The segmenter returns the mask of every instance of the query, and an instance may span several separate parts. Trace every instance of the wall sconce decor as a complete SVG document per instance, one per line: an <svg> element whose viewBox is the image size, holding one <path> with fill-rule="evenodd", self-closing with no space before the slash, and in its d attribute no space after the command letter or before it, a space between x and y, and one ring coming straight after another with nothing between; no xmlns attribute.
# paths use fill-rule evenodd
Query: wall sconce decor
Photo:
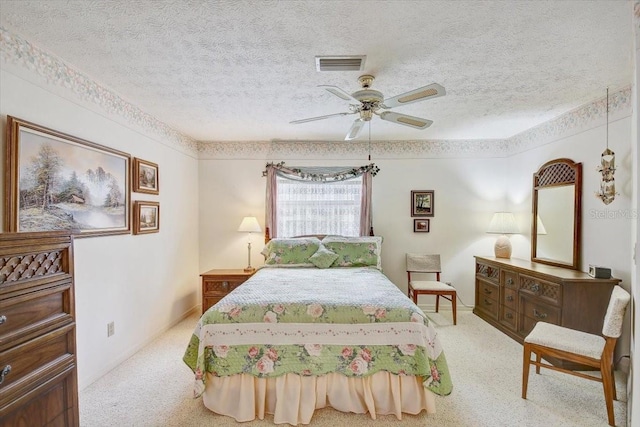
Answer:
<svg viewBox="0 0 640 427"><path fill-rule="evenodd" d="M614 175L615 171L615 154L608 146L609 102L609 90L607 87L606 104L606 148L601 157L601 164L597 169L602 175L599 191L595 195L601 199L604 204L608 205L614 201L616 195Z"/></svg>

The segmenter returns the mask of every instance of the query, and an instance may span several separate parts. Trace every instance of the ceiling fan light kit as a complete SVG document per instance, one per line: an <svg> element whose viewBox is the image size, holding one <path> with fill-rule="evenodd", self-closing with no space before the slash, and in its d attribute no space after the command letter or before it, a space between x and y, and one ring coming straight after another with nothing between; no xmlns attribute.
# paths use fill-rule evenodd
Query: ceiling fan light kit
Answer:
<svg viewBox="0 0 640 427"><path fill-rule="evenodd" d="M446 92L443 86L435 83L386 99L380 91L370 89L375 77L367 74L359 77L357 81L361 84L362 89L351 94L336 86L326 85L319 85L332 94L349 103L349 111L304 119L296 120L289 123L298 124L344 115L357 114L361 116L355 120L344 140L352 140L357 138L365 123L371 120L374 114L383 120L419 129L424 129L430 126L434 121L426 119L399 113L379 110L388 110L395 107L412 103L444 96Z"/></svg>

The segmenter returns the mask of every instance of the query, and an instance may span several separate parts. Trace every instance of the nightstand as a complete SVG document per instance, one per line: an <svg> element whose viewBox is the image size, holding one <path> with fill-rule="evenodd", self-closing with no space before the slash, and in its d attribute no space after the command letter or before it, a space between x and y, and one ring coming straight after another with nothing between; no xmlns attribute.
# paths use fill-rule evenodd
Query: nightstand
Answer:
<svg viewBox="0 0 640 427"><path fill-rule="evenodd" d="M246 272L241 269L213 269L201 274L202 280L202 313L212 306L234 289L248 279L255 272Z"/></svg>

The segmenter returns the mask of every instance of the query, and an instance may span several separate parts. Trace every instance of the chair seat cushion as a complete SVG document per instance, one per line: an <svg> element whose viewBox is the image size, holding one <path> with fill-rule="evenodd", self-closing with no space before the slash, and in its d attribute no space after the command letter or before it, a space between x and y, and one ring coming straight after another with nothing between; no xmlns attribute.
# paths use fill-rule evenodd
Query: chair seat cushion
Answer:
<svg viewBox="0 0 640 427"><path fill-rule="evenodd" d="M600 359L605 345L605 339L600 336L559 326L539 321L524 341L530 343L561 350L588 357L595 359Z"/></svg>
<svg viewBox="0 0 640 427"><path fill-rule="evenodd" d="M442 282L436 281L410 281L409 286L415 290L422 291L420 290L431 291L455 291L455 288L446 284Z"/></svg>

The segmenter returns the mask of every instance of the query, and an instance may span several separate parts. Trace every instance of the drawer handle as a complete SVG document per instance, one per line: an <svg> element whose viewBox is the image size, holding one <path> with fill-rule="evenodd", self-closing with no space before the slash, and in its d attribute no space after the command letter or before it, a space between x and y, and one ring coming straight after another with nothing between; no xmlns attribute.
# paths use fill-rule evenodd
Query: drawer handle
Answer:
<svg viewBox="0 0 640 427"><path fill-rule="evenodd" d="M484 299L484 303L487 305L492 305L492 302L486 299Z"/></svg>
<svg viewBox="0 0 640 427"><path fill-rule="evenodd" d="M0 325L5 323L7 321L7 317L5 315L1 315L0 318Z"/></svg>
<svg viewBox="0 0 640 427"><path fill-rule="evenodd" d="M226 289L226 291L229 287L229 283L228 281L224 281L223 284L224 289Z"/></svg>
<svg viewBox="0 0 640 427"><path fill-rule="evenodd" d="M508 278L506 281L506 284L509 285L513 285L513 283L514 283L512 278Z"/></svg>
<svg viewBox="0 0 640 427"><path fill-rule="evenodd" d="M485 288L484 291L484 293L488 295L491 294L492 294L492 290Z"/></svg>
<svg viewBox="0 0 640 427"><path fill-rule="evenodd" d="M531 286L531 289L534 293L538 293L540 289L540 285L536 283L535 283Z"/></svg>
<svg viewBox="0 0 640 427"><path fill-rule="evenodd" d="M6 365L0 374L0 384L2 384L5 378L11 371L11 365Z"/></svg>
<svg viewBox="0 0 640 427"><path fill-rule="evenodd" d="M509 319L512 319L513 317L512 313L506 313L505 317Z"/></svg>
<svg viewBox="0 0 640 427"><path fill-rule="evenodd" d="M535 318L540 319L545 319L548 315L545 313L540 312L536 309L534 309L533 312Z"/></svg>
<svg viewBox="0 0 640 427"><path fill-rule="evenodd" d="M506 298L506 300L510 302L514 300L514 297L512 295L508 295Z"/></svg>

